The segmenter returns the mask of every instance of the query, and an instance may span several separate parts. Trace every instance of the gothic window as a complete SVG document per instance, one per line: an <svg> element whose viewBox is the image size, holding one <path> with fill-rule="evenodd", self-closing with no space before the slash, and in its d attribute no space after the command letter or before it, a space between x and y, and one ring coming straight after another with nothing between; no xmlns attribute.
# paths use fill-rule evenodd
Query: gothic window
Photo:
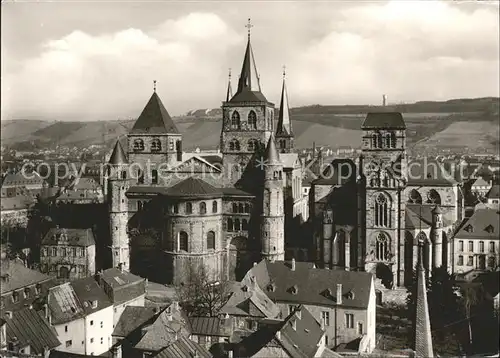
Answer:
<svg viewBox="0 0 500 358"><path fill-rule="evenodd" d="M213 201L212 204L212 211L213 213L217 213L218 209L218 205L217 201Z"/></svg>
<svg viewBox="0 0 500 358"><path fill-rule="evenodd" d="M243 203L239 203L238 206L238 213L243 213L244 209L243 208Z"/></svg>
<svg viewBox="0 0 500 358"><path fill-rule="evenodd" d="M427 203L432 204L440 205L441 203L441 199L439 194L436 190L432 189L431 189L428 194L428 199Z"/></svg>
<svg viewBox="0 0 500 358"><path fill-rule="evenodd" d="M140 201L138 201L137 204L137 211L142 211L143 209L143 203Z"/></svg>
<svg viewBox="0 0 500 358"><path fill-rule="evenodd" d="M285 149L286 147L286 140L282 139L280 141L280 147L281 149Z"/></svg>
<svg viewBox="0 0 500 358"><path fill-rule="evenodd" d="M412 189L409 195L409 202L411 203L422 204L422 198L420 194L416 189Z"/></svg>
<svg viewBox="0 0 500 358"><path fill-rule="evenodd" d="M188 235L185 231L181 231L179 234L179 250L182 251L188 251Z"/></svg>
<svg viewBox="0 0 500 358"><path fill-rule="evenodd" d="M135 140L134 141L134 145L133 150L136 151L143 151L144 149L144 141L141 139L137 139Z"/></svg>
<svg viewBox="0 0 500 358"><path fill-rule="evenodd" d="M248 221L246 219L242 219L242 230L248 230Z"/></svg>
<svg viewBox="0 0 500 358"><path fill-rule="evenodd" d="M140 168L138 171L138 183L140 184L144 184L144 173Z"/></svg>
<svg viewBox="0 0 500 358"><path fill-rule="evenodd" d="M234 229L233 223L233 219L232 218L228 218L228 226L227 231L233 231Z"/></svg>
<svg viewBox="0 0 500 358"><path fill-rule="evenodd" d="M178 204L174 204L173 206L173 210L174 214L178 214L179 210Z"/></svg>
<svg viewBox="0 0 500 358"><path fill-rule="evenodd" d="M192 214L192 203L188 202L187 204L186 202L186 214Z"/></svg>
<svg viewBox="0 0 500 358"><path fill-rule="evenodd" d="M231 118L231 129L240 129L240 116L238 112L236 111L234 111Z"/></svg>
<svg viewBox="0 0 500 358"><path fill-rule="evenodd" d="M389 245L388 241L387 236L385 233L381 232L377 235L376 244L376 259L379 260L387 260L388 256L388 252Z"/></svg>
<svg viewBox="0 0 500 358"><path fill-rule="evenodd" d="M152 172L152 184L158 184L158 171L155 169L153 169Z"/></svg>
<svg viewBox="0 0 500 358"><path fill-rule="evenodd" d="M232 151L239 151L240 149L240 145L238 140L234 139L230 141L229 145L229 149Z"/></svg>
<svg viewBox="0 0 500 358"><path fill-rule="evenodd" d="M387 198L381 193L376 197L375 202L375 226L388 227L390 222L389 207Z"/></svg>
<svg viewBox="0 0 500 358"><path fill-rule="evenodd" d="M385 144L386 148L391 148L391 136L388 132L385 136Z"/></svg>
<svg viewBox="0 0 500 358"><path fill-rule="evenodd" d="M396 148L396 135L393 131L390 136L391 140L390 147L392 148Z"/></svg>
<svg viewBox="0 0 500 358"><path fill-rule="evenodd" d="M207 249L215 249L215 233L213 231L209 231L207 234Z"/></svg>
<svg viewBox="0 0 500 358"><path fill-rule="evenodd" d="M233 203L232 205L232 209L233 213L238 213L238 205L237 203Z"/></svg>
<svg viewBox="0 0 500 358"><path fill-rule="evenodd" d="M234 222L234 230L236 231L240 231L241 227L240 226L240 221L239 219L235 219Z"/></svg>
<svg viewBox="0 0 500 358"><path fill-rule="evenodd" d="M250 213L250 206L247 202L244 207L244 212L246 213Z"/></svg>
<svg viewBox="0 0 500 358"><path fill-rule="evenodd" d="M258 142L254 139L250 139L248 142L248 151L250 152L254 152L258 147Z"/></svg>
<svg viewBox="0 0 500 358"><path fill-rule="evenodd" d="M161 144L160 139L156 138L152 140L151 149L152 153L153 152L161 151Z"/></svg>
<svg viewBox="0 0 500 358"><path fill-rule="evenodd" d="M257 128L257 117L255 111L251 110L249 114L248 115L248 125L250 129L252 129L256 130Z"/></svg>
<svg viewBox="0 0 500 358"><path fill-rule="evenodd" d="M121 179L126 179L127 177L127 172L126 171L122 171L121 175Z"/></svg>
<svg viewBox="0 0 500 358"><path fill-rule="evenodd" d="M206 209L206 204L205 202L201 202L200 204L199 211L200 209L200 214L206 214L207 208Z"/></svg>

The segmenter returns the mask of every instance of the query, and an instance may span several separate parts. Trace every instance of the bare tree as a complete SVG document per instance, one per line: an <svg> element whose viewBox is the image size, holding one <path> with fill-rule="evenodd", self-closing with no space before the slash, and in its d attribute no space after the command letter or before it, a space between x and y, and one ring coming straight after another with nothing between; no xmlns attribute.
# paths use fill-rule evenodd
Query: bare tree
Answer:
<svg viewBox="0 0 500 358"><path fill-rule="evenodd" d="M203 264L198 264L192 263L188 265L182 281L175 286L177 299L186 313L190 316L217 316L223 306L228 300L231 290L231 286L229 281L225 277L218 280L214 280Z"/></svg>
<svg viewBox="0 0 500 358"><path fill-rule="evenodd" d="M471 311L481 300L481 295L482 293L480 289L481 286L476 287L468 286L464 286L461 291L461 302L466 318L468 326L469 336L469 344L473 345L472 344L473 340L472 334L471 319Z"/></svg>

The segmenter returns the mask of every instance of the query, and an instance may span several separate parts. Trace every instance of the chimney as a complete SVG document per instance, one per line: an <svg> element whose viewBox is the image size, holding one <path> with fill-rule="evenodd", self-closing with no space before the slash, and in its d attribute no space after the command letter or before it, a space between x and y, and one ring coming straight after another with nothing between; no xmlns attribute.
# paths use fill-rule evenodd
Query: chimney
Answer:
<svg viewBox="0 0 500 358"><path fill-rule="evenodd" d="M253 265L253 267L257 266L257 262L254 262Z"/></svg>
<svg viewBox="0 0 500 358"><path fill-rule="evenodd" d="M296 265L295 260L296 259L292 258L291 263L291 270L294 271L295 271Z"/></svg>
<svg viewBox="0 0 500 358"><path fill-rule="evenodd" d="M336 296L337 300L337 304L340 305L342 304L342 284L337 284L337 294Z"/></svg>

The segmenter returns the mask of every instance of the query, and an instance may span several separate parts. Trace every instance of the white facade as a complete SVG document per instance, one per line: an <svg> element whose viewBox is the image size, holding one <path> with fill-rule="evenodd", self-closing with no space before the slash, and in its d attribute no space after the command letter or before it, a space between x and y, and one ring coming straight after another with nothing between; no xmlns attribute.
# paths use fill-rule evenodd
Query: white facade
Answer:
<svg viewBox="0 0 500 358"><path fill-rule="evenodd" d="M115 327L121 316L123 312L127 306L137 306L144 307L145 305L145 294L142 295L137 297L133 299L114 306L113 311L114 311L113 316L113 328Z"/></svg>

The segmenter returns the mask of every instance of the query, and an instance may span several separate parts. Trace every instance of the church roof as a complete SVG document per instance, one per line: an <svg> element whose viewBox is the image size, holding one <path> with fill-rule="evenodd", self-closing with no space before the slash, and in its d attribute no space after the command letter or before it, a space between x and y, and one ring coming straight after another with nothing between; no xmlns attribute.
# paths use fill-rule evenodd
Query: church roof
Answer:
<svg viewBox="0 0 500 358"><path fill-rule="evenodd" d="M116 165L124 164L128 163L128 160L122 146L119 141L117 141L114 148L110 158L109 160L109 164Z"/></svg>
<svg viewBox="0 0 500 358"><path fill-rule="evenodd" d="M278 120L276 135L279 136L292 136L292 126L289 113L289 107L287 91L286 87L285 78L283 78L283 82L282 89L280 105Z"/></svg>
<svg viewBox="0 0 500 358"><path fill-rule="evenodd" d="M373 112L367 114L366 118L362 125L362 129L405 129L406 127L402 114L399 112Z"/></svg>
<svg viewBox="0 0 500 358"><path fill-rule="evenodd" d="M132 134L139 133L159 133L180 134L172 119L163 104L156 92L154 92L133 127L130 133Z"/></svg>
<svg viewBox="0 0 500 358"><path fill-rule="evenodd" d="M218 197L222 196L222 192L218 189L198 178L190 177L167 189L163 194L170 197L185 198L207 198Z"/></svg>
<svg viewBox="0 0 500 358"><path fill-rule="evenodd" d="M415 325L415 334L414 349L417 357L422 357L433 358L433 349L429 311L427 296L426 281L425 271L422 265L422 259L420 256L419 260L417 282L416 308Z"/></svg>
<svg viewBox="0 0 500 358"><path fill-rule="evenodd" d="M273 135L271 135L266 148L264 158L268 161L265 163L270 164L282 164L280 160L280 157L276 147L276 144Z"/></svg>

